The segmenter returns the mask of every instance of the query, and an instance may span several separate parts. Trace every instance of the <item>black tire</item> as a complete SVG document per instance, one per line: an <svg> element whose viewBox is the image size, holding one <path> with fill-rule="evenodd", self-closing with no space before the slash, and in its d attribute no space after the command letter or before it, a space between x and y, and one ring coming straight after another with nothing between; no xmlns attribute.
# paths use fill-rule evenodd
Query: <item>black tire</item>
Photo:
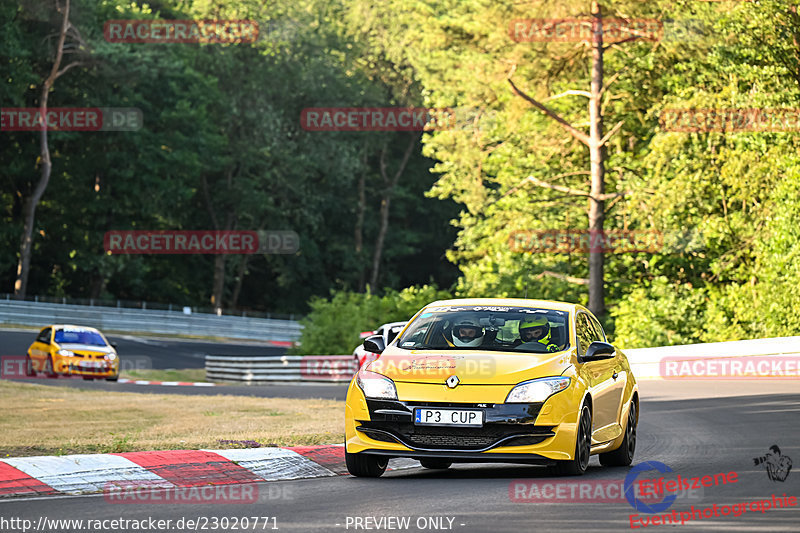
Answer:
<svg viewBox="0 0 800 533"><path fill-rule="evenodd" d="M117 376L115 376L104 378L107 380L105 381L113 382L117 382L119 378L118 374Z"/></svg>
<svg viewBox="0 0 800 533"><path fill-rule="evenodd" d="M58 374L54 371L54 367L53 363L52 356L48 356L48 358L45 362L44 374L48 378L57 378Z"/></svg>
<svg viewBox="0 0 800 533"><path fill-rule="evenodd" d="M345 458L348 471L351 475L358 477L380 477L385 471L388 465L388 457L373 455L362 453L356 454L352 454L345 451Z"/></svg>
<svg viewBox="0 0 800 533"><path fill-rule="evenodd" d="M618 449L598 455L602 466L627 466L631 465L634 457L636 443L637 417L636 403L632 401L630 407L623 441Z"/></svg>
<svg viewBox="0 0 800 533"><path fill-rule="evenodd" d="M562 461L557 461L556 465L550 468L555 475L562 476L572 476L583 475L588 467L590 455L591 441L591 430L592 426L591 413L587 405L583 405L579 419L574 456L572 460Z"/></svg>
<svg viewBox="0 0 800 533"><path fill-rule="evenodd" d="M428 469L441 470L448 469L453 463L442 459L430 458L428 459L420 459L420 463L422 467Z"/></svg>
<svg viewBox="0 0 800 533"><path fill-rule="evenodd" d="M28 377L36 377L37 373L33 365L32 359L31 359L29 355L26 355L26 362L25 375Z"/></svg>

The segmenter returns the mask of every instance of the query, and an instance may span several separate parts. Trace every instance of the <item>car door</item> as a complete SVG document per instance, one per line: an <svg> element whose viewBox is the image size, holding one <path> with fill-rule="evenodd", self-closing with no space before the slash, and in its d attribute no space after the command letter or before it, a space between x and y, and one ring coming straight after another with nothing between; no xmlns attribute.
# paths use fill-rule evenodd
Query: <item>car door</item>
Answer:
<svg viewBox="0 0 800 533"><path fill-rule="evenodd" d="M619 352L616 352L614 358L608 361L613 363L614 372L612 373L613 385L609 393L609 400L610 408L614 409L614 421L621 426L620 418L622 410L622 401L628 378L628 373L624 370ZM601 340L608 342L602 326L596 318L590 314L589 321Z"/></svg>
<svg viewBox="0 0 800 533"><path fill-rule="evenodd" d="M29 349L29 355L37 368L42 369L45 361L49 355L49 351L51 346L50 338L51 339L52 328L48 327L41 331Z"/></svg>
<svg viewBox="0 0 800 533"><path fill-rule="evenodd" d="M615 380L613 376L615 367L615 358L611 359L587 362L583 363L583 371L588 383L589 392L592 398L593 409L592 418L592 444L598 444L616 438L621 430L617 420L617 402L614 397ZM576 318L576 331L579 356L585 355L590 344L595 341L604 341L605 337L594 328L589 313L580 310Z"/></svg>

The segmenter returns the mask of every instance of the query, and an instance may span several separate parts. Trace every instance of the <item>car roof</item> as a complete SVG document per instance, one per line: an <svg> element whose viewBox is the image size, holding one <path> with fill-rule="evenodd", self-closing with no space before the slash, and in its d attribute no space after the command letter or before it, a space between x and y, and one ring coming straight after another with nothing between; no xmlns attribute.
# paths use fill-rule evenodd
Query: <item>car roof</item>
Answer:
<svg viewBox="0 0 800 533"><path fill-rule="evenodd" d="M436 306L473 305L515 306L520 307L535 307L570 312L585 308L579 304L545 300L514 298L465 298L463 299L455 299L435 301L427 305L426 307Z"/></svg>
<svg viewBox="0 0 800 533"><path fill-rule="evenodd" d="M55 329L62 329L67 328L72 329L76 329L94 332L101 333L98 329L91 327L78 325L66 324L55 324L48 327Z"/></svg>

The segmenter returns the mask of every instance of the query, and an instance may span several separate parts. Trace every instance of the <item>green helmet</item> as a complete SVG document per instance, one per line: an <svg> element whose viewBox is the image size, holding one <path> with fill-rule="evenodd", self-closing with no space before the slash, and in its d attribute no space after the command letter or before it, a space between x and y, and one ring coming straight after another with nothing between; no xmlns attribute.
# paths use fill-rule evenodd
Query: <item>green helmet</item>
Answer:
<svg viewBox="0 0 800 533"><path fill-rule="evenodd" d="M520 337L524 342L537 341L546 345L550 343L551 334L551 330L549 322L545 316L533 316L521 320L519 324L519 331Z"/></svg>

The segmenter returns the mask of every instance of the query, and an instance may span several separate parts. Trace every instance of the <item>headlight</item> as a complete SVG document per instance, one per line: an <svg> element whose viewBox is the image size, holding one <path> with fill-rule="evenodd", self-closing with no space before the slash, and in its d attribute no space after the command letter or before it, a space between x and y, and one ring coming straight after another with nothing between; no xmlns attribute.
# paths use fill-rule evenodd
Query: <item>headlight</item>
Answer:
<svg viewBox="0 0 800 533"><path fill-rule="evenodd" d="M109 361L114 361L117 357L117 355L113 353L110 353L106 355L106 356Z"/></svg>
<svg viewBox="0 0 800 533"><path fill-rule="evenodd" d="M506 399L506 403L538 403L543 402L550 396L567 388L570 382L570 378L566 377L548 377L524 382L514 387Z"/></svg>
<svg viewBox="0 0 800 533"><path fill-rule="evenodd" d="M357 373L356 380L357 384L362 390L367 398L396 400L398 399L395 385L391 379L376 373L362 370Z"/></svg>
<svg viewBox="0 0 800 533"><path fill-rule="evenodd" d="M64 349L59 349L57 352L58 355L65 356L73 356L75 355L72 351Z"/></svg>

